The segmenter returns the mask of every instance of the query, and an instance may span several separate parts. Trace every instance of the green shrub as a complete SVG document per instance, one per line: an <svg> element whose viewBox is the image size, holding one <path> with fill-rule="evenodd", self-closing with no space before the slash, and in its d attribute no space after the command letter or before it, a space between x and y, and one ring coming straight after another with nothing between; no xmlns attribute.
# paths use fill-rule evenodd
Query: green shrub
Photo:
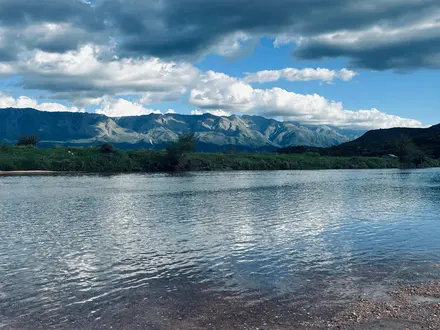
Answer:
<svg viewBox="0 0 440 330"><path fill-rule="evenodd" d="M40 139L37 135L26 135L28 136L23 136L18 139L16 145L19 146L35 146L39 143Z"/></svg>
<svg viewBox="0 0 440 330"><path fill-rule="evenodd" d="M112 144L108 143L105 143L101 145L99 150L101 151L99 152L106 154L113 153L117 150L116 149Z"/></svg>
<svg viewBox="0 0 440 330"><path fill-rule="evenodd" d="M321 156L320 153L316 152L308 152L304 153L305 156L312 157L319 157Z"/></svg>

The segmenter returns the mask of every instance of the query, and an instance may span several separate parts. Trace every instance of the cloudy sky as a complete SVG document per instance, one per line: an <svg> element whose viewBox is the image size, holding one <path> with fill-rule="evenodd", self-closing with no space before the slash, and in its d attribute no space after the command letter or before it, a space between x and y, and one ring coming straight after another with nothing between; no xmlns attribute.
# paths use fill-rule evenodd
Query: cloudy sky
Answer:
<svg viewBox="0 0 440 330"><path fill-rule="evenodd" d="M0 107L31 107L46 111L83 111L100 113L110 116L119 116L174 112L188 114L212 113L220 115L235 114L252 114L311 124L329 124L343 127L382 128L398 126L417 127L440 123L440 1L433 0L147 0L0 0Z"/></svg>

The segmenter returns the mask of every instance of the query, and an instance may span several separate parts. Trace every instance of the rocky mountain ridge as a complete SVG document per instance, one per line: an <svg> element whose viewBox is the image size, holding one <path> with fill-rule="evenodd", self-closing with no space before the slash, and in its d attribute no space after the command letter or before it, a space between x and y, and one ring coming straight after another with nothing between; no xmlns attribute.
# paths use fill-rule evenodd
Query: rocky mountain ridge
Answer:
<svg viewBox="0 0 440 330"><path fill-rule="evenodd" d="M211 151L228 147L232 147L246 150L273 149L281 147L303 145L322 147L328 147L350 141L362 135L362 131L347 130L326 126L314 126L304 125L294 122L284 122L257 116L238 116L220 117L209 114L197 115L167 114L163 115L153 114L141 116L116 118L92 113L46 112L30 109L8 109L0 109L0 141L12 143L19 137L24 135L35 134L39 135L43 145L90 145L109 142L129 148L141 147L161 148L168 142L174 140L180 134L194 132L200 148Z"/></svg>

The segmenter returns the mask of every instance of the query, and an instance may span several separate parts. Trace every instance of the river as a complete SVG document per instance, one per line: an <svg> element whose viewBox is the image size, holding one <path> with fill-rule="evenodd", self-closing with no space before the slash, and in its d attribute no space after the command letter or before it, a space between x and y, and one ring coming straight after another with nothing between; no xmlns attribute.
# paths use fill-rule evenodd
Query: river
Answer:
<svg viewBox="0 0 440 330"><path fill-rule="evenodd" d="M436 169L420 170L355 170L191 173L175 176L165 174L78 175L0 177L0 328L11 329L123 329L171 329L244 328L268 324L289 325L322 315L359 297L378 298L393 284L436 280L440 279L440 171Z"/></svg>

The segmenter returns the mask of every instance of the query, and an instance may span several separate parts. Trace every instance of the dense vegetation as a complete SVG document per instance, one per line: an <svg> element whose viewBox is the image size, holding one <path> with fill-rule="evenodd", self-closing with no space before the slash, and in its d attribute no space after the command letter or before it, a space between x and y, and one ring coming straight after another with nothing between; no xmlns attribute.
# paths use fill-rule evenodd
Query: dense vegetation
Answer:
<svg viewBox="0 0 440 330"><path fill-rule="evenodd" d="M370 168L390 168L399 166L399 160L373 157L337 157L321 156L315 153L284 155L273 153L193 153L189 146L184 146L184 152L175 146L164 151L142 150L113 150L109 152L108 147L64 148L41 149L31 146L22 147L12 146L0 146L0 170L6 171L17 170L83 171L88 172L141 172L221 170L273 170L306 169L347 169Z"/></svg>
<svg viewBox="0 0 440 330"><path fill-rule="evenodd" d="M355 141L331 148L297 147L282 148L276 153L239 153L231 148L222 153L196 153L196 140L194 134L183 134L175 141L168 144L164 150L160 151L148 149L130 150L120 150L108 142L98 146L80 147L56 147L45 149L36 148L40 138L35 135L24 136L18 139L16 146L9 146L5 145L0 147L0 170L4 171L21 170L37 170L91 172L164 172L214 170L282 170L305 169L346 169L412 167L432 167L440 165L440 161L434 158L420 144L421 136L406 136L393 140L385 140L380 138L384 131L390 138L390 130L372 131Z"/></svg>
<svg viewBox="0 0 440 330"><path fill-rule="evenodd" d="M338 156L351 157L355 156L366 157L381 157L389 155L395 155L399 159L401 167L410 168L417 168L439 166L440 162L440 124L426 129L396 128L384 130L376 130L370 131L361 137L353 141L329 148L320 148L301 146L282 148L277 151L282 154L301 154L307 152L311 152L318 153L323 156Z"/></svg>
<svg viewBox="0 0 440 330"><path fill-rule="evenodd" d="M40 140L40 138L36 135L29 135L27 136L23 136L19 138L17 142L17 146L36 146Z"/></svg>

